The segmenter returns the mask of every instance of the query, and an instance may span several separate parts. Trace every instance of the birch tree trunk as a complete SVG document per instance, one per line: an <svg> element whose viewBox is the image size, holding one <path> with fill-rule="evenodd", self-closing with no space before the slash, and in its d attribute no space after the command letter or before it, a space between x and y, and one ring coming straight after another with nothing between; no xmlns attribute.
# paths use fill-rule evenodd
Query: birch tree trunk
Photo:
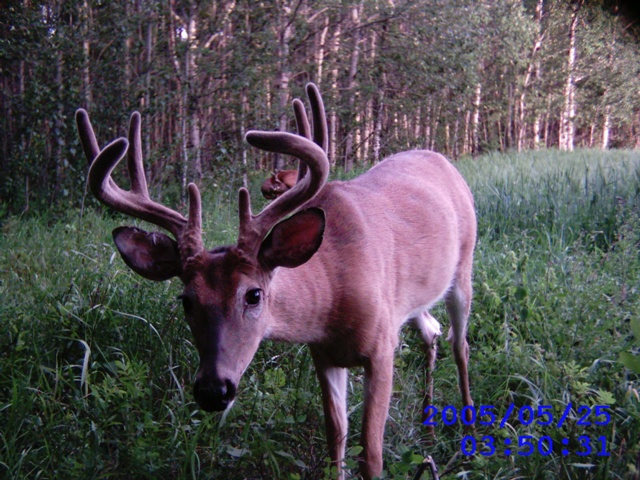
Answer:
<svg viewBox="0 0 640 480"><path fill-rule="evenodd" d="M246 89L242 87L241 96L241 112L240 131L240 135L243 140L246 132L246 118L247 98ZM242 165L243 174L242 177L242 184L244 188L248 188L247 155L247 149L243 141L241 149Z"/></svg>
<svg viewBox="0 0 640 480"><path fill-rule="evenodd" d="M564 108L561 115L559 141L559 146L560 150L565 150L572 151L574 147L575 126L574 122L575 114L575 66L576 56L575 35L577 26L578 12L584 0L581 0L572 11L571 20L569 28L569 49L567 59L567 75L564 88Z"/></svg>
<svg viewBox="0 0 640 480"><path fill-rule="evenodd" d="M182 198L186 201L186 190L189 170L191 166L192 174L196 179L202 178L202 162L200 122L196 86L199 74L197 58L200 46L198 38L198 3L194 0L188 1L181 16L176 7L176 1L172 0L170 4L169 18L170 24L169 41L172 57L177 79L182 91L179 97L179 107L181 122L181 137L182 163L181 176ZM176 36L179 31L181 41L186 42L184 59L180 59L176 47ZM175 28L177 21L179 28Z"/></svg>
<svg viewBox="0 0 640 480"><path fill-rule="evenodd" d="M526 115L526 95L537 61L537 53L541 48L544 37L543 31L539 29L539 33L532 50L530 59L523 83L519 101L519 120L517 144L517 150L522 151L524 147L526 134L526 123L525 119Z"/></svg>
<svg viewBox="0 0 640 480"><path fill-rule="evenodd" d="M602 149L604 150L608 149L609 145L610 134L611 122L611 109L610 105L606 105L605 109L603 126L602 139Z"/></svg>
<svg viewBox="0 0 640 480"><path fill-rule="evenodd" d="M201 134L199 112L197 97L198 93L195 88L197 84L199 76L197 58L200 46L198 39L198 25L197 2L193 0L189 4L189 8L187 22L187 39L188 45L185 63L187 86L187 110L189 126L190 141L193 159L194 177L199 180L202 176L202 159Z"/></svg>
<svg viewBox="0 0 640 480"><path fill-rule="evenodd" d="M480 115L480 111L482 96L482 86L479 81L476 86L475 97L473 106L472 125L472 153L474 156L478 154L480 149L479 146L479 135Z"/></svg>
<svg viewBox="0 0 640 480"><path fill-rule="evenodd" d="M387 82L386 73L382 73L381 80L382 78L382 84L379 91L377 99L377 103L374 114L375 114L375 123L373 137L373 161L375 165L381 161L381 144L382 126L385 104L384 93Z"/></svg>
<svg viewBox="0 0 640 480"><path fill-rule="evenodd" d="M93 103L91 76L91 72L90 68L91 62L91 54L90 33L92 26L92 14L91 7L88 0L84 0L82 8L83 26L83 55L82 78L83 88L85 103L85 108L90 111Z"/></svg>
<svg viewBox="0 0 640 480"><path fill-rule="evenodd" d="M364 0L362 0L359 5L351 8L351 21L352 27L355 31L354 36L354 44L352 48L346 89L348 96L348 116L358 122L358 116L355 112L355 102L357 94L355 87L356 85L356 77L360 48L361 37L360 18L363 6ZM349 172L353 169L354 161L353 147L354 139L354 131L358 128L357 125L351 124L345 141L345 152L344 165L345 171Z"/></svg>
<svg viewBox="0 0 640 480"><path fill-rule="evenodd" d="M289 99L289 83L291 75L289 61L289 43L293 34L292 29L292 23L293 19L291 18L292 10L288 0L283 0L280 6L278 17L278 48L277 50L279 70L278 75L278 84L279 130L285 132L288 128L288 118L287 111ZM284 161L281 154L275 154L274 161L274 170L278 171L282 169L284 165Z"/></svg>
<svg viewBox="0 0 640 480"><path fill-rule="evenodd" d="M325 17L324 25L322 29L318 35L319 37L318 42L318 46L316 50L316 58L317 70L316 77L315 81L320 88L322 82L323 70L324 57L325 55L326 39L329 29L329 16Z"/></svg>
<svg viewBox="0 0 640 480"><path fill-rule="evenodd" d="M329 160L332 166L335 166L337 158L337 135L338 121L336 107L339 97L338 87L339 63L337 60L340 48L341 32L341 24L338 24L334 32L331 48L333 67L331 71L331 87L330 85L331 96L333 100L331 109L330 109L328 122L329 134Z"/></svg>
<svg viewBox="0 0 640 480"><path fill-rule="evenodd" d="M541 130L541 118L542 114L539 106L537 106L533 124L533 149L539 149L541 138L540 134ZM538 37L540 40L540 48L542 45L542 40L544 37L542 19L543 16L544 0L538 0L537 5L536 3L535 17L538 24ZM541 59L539 55L535 60L535 77L540 82L542 74Z"/></svg>

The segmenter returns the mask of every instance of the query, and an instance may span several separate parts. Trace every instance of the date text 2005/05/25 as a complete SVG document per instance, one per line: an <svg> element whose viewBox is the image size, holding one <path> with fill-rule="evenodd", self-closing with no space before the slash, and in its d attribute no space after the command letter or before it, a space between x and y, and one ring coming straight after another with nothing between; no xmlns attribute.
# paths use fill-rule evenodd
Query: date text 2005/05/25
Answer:
<svg viewBox="0 0 640 480"><path fill-rule="evenodd" d="M584 405L575 407L569 402L560 415L556 415L551 405L540 405L535 408L527 405L517 407L513 404L509 405L503 415L497 415L496 408L490 405L474 406L465 406L459 411L453 406L445 406L441 410L434 406L430 406L425 409L426 419L423 423L429 426L437 426L439 422L445 425L454 425L459 421L464 425L496 426L503 429L512 421L527 426L532 424L545 427L560 429L569 421L574 421L576 426L587 427L602 427L608 425L611 421L609 406L605 405L588 406ZM564 456L574 454L580 456L609 456L607 449L607 438L604 434L596 437L581 435L576 438L559 438L558 431L553 437L548 435L537 436L527 435L520 435L513 439L506 436L483 435L477 438L471 435L464 436L460 442L461 453L465 455L476 455L491 456L497 453L502 453L507 456L513 455L528 456L535 454L550 455L554 450L554 446L558 445L560 454Z"/></svg>

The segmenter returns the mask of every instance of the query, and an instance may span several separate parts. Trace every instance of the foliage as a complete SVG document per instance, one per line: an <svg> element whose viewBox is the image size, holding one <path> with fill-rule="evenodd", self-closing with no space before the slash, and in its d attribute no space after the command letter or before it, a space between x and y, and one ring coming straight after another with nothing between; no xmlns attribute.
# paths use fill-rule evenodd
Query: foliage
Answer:
<svg viewBox="0 0 640 480"><path fill-rule="evenodd" d="M151 188L172 204L184 200L186 181L225 182L249 171L272 169L275 157L248 150L241 137L249 128L294 130L289 100L302 94L305 82L315 81L323 91L329 116L331 161L339 165L366 166L399 149L426 147L457 157L481 152L556 146L565 103L567 32L573 4L570 0L454 0L346 1L324 0L257 2L245 0L157 2L70 0L10 1L0 11L0 216L53 208L60 212L81 206L87 169L74 125L74 113L79 106L90 111L101 145L125 133L129 112L139 109L143 120L143 149ZM622 1L586 1L579 12L576 72L576 145L585 146L633 147L639 145L639 43L632 9L618 8Z"/></svg>
<svg viewBox="0 0 640 480"><path fill-rule="evenodd" d="M620 353L620 361L623 365L634 373L640 376L640 358L632 353L624 351ZM640 339L640 319L637 317L635 317L630 320L630 325L636 340ZM636 347L638 344L636 341Z"/></svg>

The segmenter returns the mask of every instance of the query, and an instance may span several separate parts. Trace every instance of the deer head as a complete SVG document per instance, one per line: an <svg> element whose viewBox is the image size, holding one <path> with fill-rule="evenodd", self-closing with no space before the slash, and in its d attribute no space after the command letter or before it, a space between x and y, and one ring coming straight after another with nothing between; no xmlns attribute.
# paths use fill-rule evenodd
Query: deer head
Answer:
<svg viewBox="0 0 640 480"><path fill-rule="evenodd" d="M83 149L90 164L88 183L91 190L100 201L115 210L149 222L167 230L174 238L159 232L148 232L136 227L118 227L113 232L114 242L126 264L135 272L148 279L158 281L179 277L185 286L180 298L200 356L200 364L194 386L194 397L205 411L224 410L234 401L239 380L255 353L269 326L271 281L275 270L280 267L294 268L307 262L322 244L326 216L321 208L301 208L320 191L327 180L329 165L326 155L326 122L321 97L315 85L309 83L307 90L314 121L314 141L311 140L310 125L302 102L296 99L293 104L299 135L282 132L247 132L246 139L250 144L265 150L294 156L300 160L297 184L256 215L251 212L249 191L243 188L239 192L239 231L236 244L206 250L202 241L201 198L197 185L188 184L189 212L187 217L150 199L144 174L140 133L140 115L136 112L131 116L128 139L119 138L100 150L86 110L77 110L76 119ZM111 173L126 154L131 190L123 190L112 180Z"/></svg>

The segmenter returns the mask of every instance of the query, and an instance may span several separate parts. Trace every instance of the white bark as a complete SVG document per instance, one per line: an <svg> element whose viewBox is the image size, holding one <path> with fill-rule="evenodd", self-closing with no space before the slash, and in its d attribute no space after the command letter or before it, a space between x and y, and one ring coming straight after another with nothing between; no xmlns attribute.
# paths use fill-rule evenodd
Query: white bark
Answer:
<svg viewBox="0 0 640 480"><path fill-rule="evenodd" d="M323 67L326 44L326 38L328 33L329 27L329 19L328 15L325 19L324 27L319 34L318 47L316 51L316 58L317 70L315 82L319 87L322 83Z"/></svg>
<svg viewBox="0 0 640 480"><path fill-rule="evenodd" d="M605 110L603 127L602 138L602 149L604 150L608 149L609 145L610 134L611 122L611 109L610 105L606 105Z"/></svg>
<svg viewBox="0 0 640 480"><path fill-rule="evenodd" d="M575 38L578 16L578 12L582 4L582 0L573 10L569 30L569 49L567 59L567 75L564 88L564 108L561 117L560 125L559 146L560 150L565 150L572 151L574 147L575 126L574 122L576 106L575 105L575 74L576 52Z"/></svg>
<svg viewBox="0 0 640 480"><path fill-rule="evenodd" d="M293 34L293 29L291 20L292 8L287 0L283 0L280 6L278 24L278 57L279 67L278 86L279 126L280 131L284 132L288 130L288 115L287 115L289 99L289 83L291 75L289 63L289 43ZM284 162L281 155L275 154L274 171L282 170Z"/></svg>
<svg viewBox="0 0 640 480"><path fill-rule="evenodd" d="M364 1L361 1L360 5L351 9L351 18L352 26L355 30L354 39L354 44L352 48L347 84L349 114L353 116L355 123L359 120L358 114L354 114L355 110L355 102L357 94L355 87L356 85L356 77L360 50L361 36L360 21L360 17ZM354 158L354 132L358 127L351 124L345 142L345 170L349 171L353 168Z"/></svg>
<svg viewBox="0 0 640 480"><path fill-rule="evenodd" d="M334 63L331 73L331 84L330 88L333 105L337 104L339 96L338 87L338 74L339 74L337 58L339 53L341 36L341 24L338 24L334 33L331 48L331 52ZM336 163L337 125L337 113L334 106L329 112L329 119L328 123L329 133L329 161L333 167Z"/></svg>
<svg viewBox="0 0 640 480"><path fill-rule="evenodd" d="M480 112L482 97L482 86L480 82L477 82L476 88L473 113L472 118L472 153L474 154L478 153L479 149L479 132L480 116Z"/></svg>

